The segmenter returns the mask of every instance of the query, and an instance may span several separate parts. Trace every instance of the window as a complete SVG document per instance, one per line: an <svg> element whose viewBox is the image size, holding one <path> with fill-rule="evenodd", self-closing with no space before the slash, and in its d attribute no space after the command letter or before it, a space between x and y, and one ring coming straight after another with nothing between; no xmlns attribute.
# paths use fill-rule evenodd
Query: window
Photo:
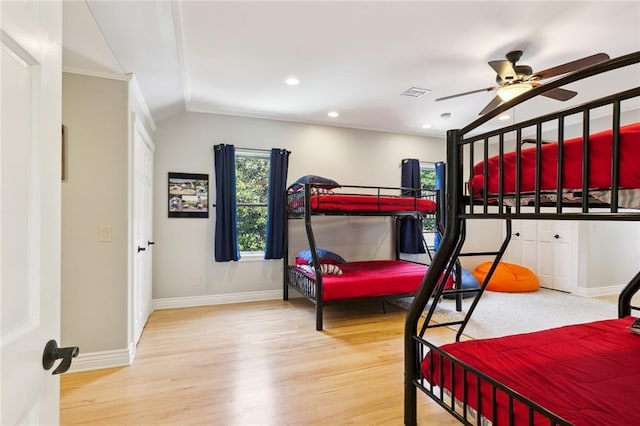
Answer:
<svg viewBox="0 0 640 426"><path fill-rule="evenodd" d="M238 243L240 252L246 254L260 254L264 253L266 245L267 208L270 167L269 152L263 152L236 150L235 162L236 166L236 186L237 208Z"/></svg>
<svg viewBox="0 0 640 426"><path fill-rule="evenodd" d="M424 163L420 162L420 179L421 189L424 190L435 191L435 163ZM431 250L434 246L434 242L436 229L436 215L431 215L424 218L422 224L424 239Z"/></svg>

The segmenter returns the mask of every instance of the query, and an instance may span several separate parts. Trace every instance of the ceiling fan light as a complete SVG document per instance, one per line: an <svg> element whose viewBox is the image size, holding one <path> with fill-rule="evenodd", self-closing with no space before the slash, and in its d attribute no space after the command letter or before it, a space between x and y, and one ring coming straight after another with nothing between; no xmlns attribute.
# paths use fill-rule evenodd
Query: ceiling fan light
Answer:
<svg viewBox="0 0 640 426"><path fill-rule="evenodd" d="M498 95L504 102L509 101L515 98L532 89L534 87L529 83L516 83L514 84L506 85L498 89Z"/></svg>

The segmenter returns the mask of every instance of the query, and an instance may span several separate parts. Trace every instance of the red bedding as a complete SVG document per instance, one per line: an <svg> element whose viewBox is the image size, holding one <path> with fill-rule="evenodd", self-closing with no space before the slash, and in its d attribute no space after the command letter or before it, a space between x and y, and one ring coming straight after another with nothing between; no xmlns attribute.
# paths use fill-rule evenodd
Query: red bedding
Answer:
<svg viewBox="0 0 640 426"><path fill-rule="evenodd" d="M404 261L382 260L374 261L364 261L350 262L338 265L343 270L343 275L323 275L322 279L323 287L323 301L338 300L356 298L382 296L416 292L426 274L427 266ZM305 274L315 279L315 275Z"/></svg>
<svg viewBox="0 0 640 426"><path fill-rule="evenodd" d="M640 188L640 123L621 127L620 142L620 188ZM611 185L611 173L612 131L608 130L591 135L589 139L590 159L590 174L589 189L608 189ZM582 187L582 137L564 141L563 148L563 188L578 190ZM557 158L558 144L546 144L541 147L542 153L540 191L555 191L557 184ZM536 147L521 149L521 183L520 192L535 192L535 171ZM510 194L515 193L515 182L516 152L504 153L503 172L504 170L503 193ZM488 195L498 194L499 172L499 155L488 158ZM481 197L483 193L483 161L474 166L473 177L470 183L472 193L477 197Z"/></svg>
<svg viewBox="0 0 640 426"><path fill-rule="evenodd" d="M595 426L633 424L640 424L640 405L638 401L640 377L640 336L627 329L635 318L628 317L621 319L607 320L558 328L537 332L492 339L474 340L444 345L441 349L530 399L575 425L591 425ZM491 421L491 392L484 382L481 387L483 415ZM450 389L449 364L445 359L444 366L444 384L437 368L433 376L434 384ZM474 376L467 375L467 386L470 406L477 407ZM498 424L508 424L506 416L506 396L498 397ZM516 414L515 424L526 424L527 412L521 403L514 402ZM428 380L431 376L428 355L422 363L423 376ZM456 387L456 399L462 400L461 385ZM537 419L536 424L549 424L548 420ZM438 365L439 356L434 352L434 365ZM456 368L457 382L462 376L460 370Z"/></svg>
<svg viewBox="0 0 640 426"><path fill-rule="evenodd" d="M417 211L425 213L434 213L438 207L434 201L427 199L410 197L390 196L364 195L336 194L315 194L311 196L311 207L316 211L347 211L352 212L357 211L370 212L413 211Z"/></svg>

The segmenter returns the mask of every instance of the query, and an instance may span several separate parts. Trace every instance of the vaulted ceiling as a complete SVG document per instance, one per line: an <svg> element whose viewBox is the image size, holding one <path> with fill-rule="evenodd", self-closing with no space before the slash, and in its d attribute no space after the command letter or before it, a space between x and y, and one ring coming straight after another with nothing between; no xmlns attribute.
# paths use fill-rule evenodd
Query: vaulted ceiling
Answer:
<svg viewBox="0 0 640 426"><path fill-rule="evenodd" d="M66 71L113 77L134 74L156 123L182 110L226 114L404 133L443 136L446 129L462 127L478 117L478 113L496 96L493 90L436 102L439 97L496 86L496 73L486 62L504 59L507 51L523 50L520 62L538 71L604 51L614 58L640 49L640 3L636 1L494 1L331 1L272 2L268 1L93 1L64 2L63 60ZM567 103L543 97L509 112L517 119L575 104L635 85L640 87L640 71L637 67L575 84L568 88L579 93ZM400 95L413 86L431 91L420 98ZM285 78L296 76L300 84L293 86L285 85ZM339 117L328 117L329 110L339 112Z"/></svg>

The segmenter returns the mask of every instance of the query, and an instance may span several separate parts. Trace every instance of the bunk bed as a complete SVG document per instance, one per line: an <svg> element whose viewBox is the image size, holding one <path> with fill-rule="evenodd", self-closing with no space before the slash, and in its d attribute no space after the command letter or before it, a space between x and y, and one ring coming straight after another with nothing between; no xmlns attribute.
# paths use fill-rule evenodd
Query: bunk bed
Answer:
<svg viewBox="0 0 640 426"><path fill-rule="evenodd" d="M428 267L424 264L401 260L398 248L399 228L402 218L420 219L437 215L436 192L405 188L341 185L329 180L320 179L313 183L293 184L286 191L285 249L283 283L283 299L288 300L290 286L316 305L316 330L323 330L323 308L325 303L342 300L408 294L414 294L421 282ZM321 254L326 250L317 247L311 217L320 216L381 216L392 217L396 231L395 260L345 261L341 259L332 261L338 272L326 270ZM298 258L290 265L291 255L289 251L289 220L304 219L309 255L303 262ZM449 288L453 285L449 279Z"/></svg>
<svg viewBox="0 0 640 426"><path fill-rule="evenodd" d="M640 337L628 329L640 308L632 305L632 298L640 288L640 272L621 291L618 301L618 318L493 339L461 340L464 330L511 238L511 221L516 219L640 221L639 207L636 194L640 184L640 164L637 160L640 150L639 124L627 123L637 119L640 91L637 87L576 106L493 130L481 132L479 128L506 111L547 91L603 73L629 66L639 69L640 51L574 72L538 87L500 106L464 128L447 132L447 223L442 241L407 314L405 325L405 425L417 425L417 393L421 391L463 424L556 425L606 425L629 424L629 419L637 419L637 384L640 377ZM494 261L462 320L436 324L431 321L442 291L440 282L451 273L452 265L463 253L467 219L503 219L506 237L492 254ZM435 345L429 332L438 327L456 327L455 341L444 345ZM536 147L522 149L521 144L532 132ZM601 111L609 112L607 129L594 129L602 124ZM565 132L577 127L581 136L565 140ZM554 128L556 142L546 143L542 137ZM497 154L489 156L490 146Z"/></svg>

